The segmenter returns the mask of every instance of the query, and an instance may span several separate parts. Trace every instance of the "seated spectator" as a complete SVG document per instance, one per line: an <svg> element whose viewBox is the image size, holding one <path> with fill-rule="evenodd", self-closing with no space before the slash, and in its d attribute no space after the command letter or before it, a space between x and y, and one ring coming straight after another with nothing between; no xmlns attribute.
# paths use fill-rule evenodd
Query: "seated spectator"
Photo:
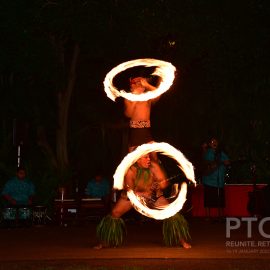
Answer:
<svg viewBox="0 0 270 270"><path fill-rule="evenodd" d="M90 179L88 183L84 194L91 198L101 198L104 202L106 204L109 202L110 198L111 189L110 184L107 178L102 175L102 173L99 173L94 176L94 177Z"/></svg>
<svg viewBox="0 0 270 270"><path fill-rule="evenodd" d="M2 194L4 201L5 208L3 212L4 216L4 219L11 220L30 220L30 215L31 211L30 209L32 205L33 199L35 192L35 188L33 184L30 180L26 178L26 172L24 168L18 168L17 171L16 176L8 180L4 186L3 191L2 189Z"/></svg>

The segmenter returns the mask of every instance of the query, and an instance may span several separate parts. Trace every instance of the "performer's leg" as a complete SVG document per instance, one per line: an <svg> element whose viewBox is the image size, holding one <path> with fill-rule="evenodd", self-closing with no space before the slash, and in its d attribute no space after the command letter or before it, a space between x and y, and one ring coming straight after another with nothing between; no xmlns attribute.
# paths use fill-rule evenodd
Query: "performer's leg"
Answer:
<svg viewBox="0 0 270 270"><path fill-rule="evenodd" d="M115 247L121 245L123 241L123 235L126 231L125 224L121 216L132 208L132 204L131 203L128 199L124 197L120 197L120 198L115 205L112 210L111 214L104 217L99 224L97 228L97 234L100 242L97 246L93 247L96 249L100 249L104 247L108 247L112 246Z"/></svg>
<svg viewBox="0 0 270 270"><path fill-rule="evenodd" d="M162 195L163 196L158 197L158 198L155 203L155 207L159 207L168 205L169 204L167 199Z"/></svg>
<svg viewBox="0 0 270 270"><path fill-rule="evenodd" d="M130 201L126 198L120 197L118 201L116 203L111 212L112 217L117 218L119 218L124 214L129 211L132 207L132 205Z"/></svg>
<svg viewBox="0 0 270 270"><path fill-rule="evenodd" d="M184 217L180 214L178 213L173 216L169 218L164 220L163 225L163 237L165 244L169 246L176 245L180 243L183 247L183 248L187 249L191 248L191 246L187 241L190 237L189 231L188 224ZM155 205L157 207L168 205L168 200L163 196L161 196L156 200Z"/></svg>
<svg viewBox="0 0 270 270"><path fill-rule="evenodd" d="M191 247L191 244L190 244L183 239L180 240L180 244L181 244L183 248L188 249L192 248Z"/></svg>
<svg viewBox="0 0 270 270"><path fill-rule="evenodd" d="M172 246L182 244L183 248L187 249L191 248L191 245L187 242L190 237L189 231L188 224L184 217L180 214L178 213L173 216L163 221L163 238L166 246Z"/></svg>

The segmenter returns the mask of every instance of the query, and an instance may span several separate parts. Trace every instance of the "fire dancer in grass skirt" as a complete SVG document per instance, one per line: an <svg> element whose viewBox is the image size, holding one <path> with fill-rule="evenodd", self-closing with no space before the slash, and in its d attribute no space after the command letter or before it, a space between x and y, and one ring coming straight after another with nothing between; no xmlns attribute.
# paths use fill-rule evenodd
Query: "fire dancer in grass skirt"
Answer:
<svg viewBox="0 0 270 270"><path fill-rule="evenodd" d="M142 156L128 170L125 176L124 183L124 189L119 199L113 208L110 215L105 216L101 221L97 227L97 235L100 242L95 248L100 249L104 247L115 247L120 246L123 242L124 236L126 233L125 223L121 217L133 207L125 192L131 189L146 205L152 208L161 208L164 206L169 204L167 199L163 195L162 190L167 187L166 175L158 163L150 158L150 153ZM192 247L187 241L190 239L188 224L184 217L178 213L173 216L164 220L163 225L163 237L165 245L170 246L180 245L187 249Z"/></svg>

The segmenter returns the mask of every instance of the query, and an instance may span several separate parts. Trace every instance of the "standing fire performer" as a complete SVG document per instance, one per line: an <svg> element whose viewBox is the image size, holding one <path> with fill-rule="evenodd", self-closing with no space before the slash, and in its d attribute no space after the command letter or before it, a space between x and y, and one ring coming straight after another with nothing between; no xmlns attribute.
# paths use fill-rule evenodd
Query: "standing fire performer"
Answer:
<svg viewBox="0 0 270 270"><path fill-rule="evenodd" d="M157 98L146 100L148 101L131 101L125 98L125 115L130 119L129 126L129 151L131 151L138 146L146 143L153 142L151 131L151 124L150 120L151 108L152 104L156 102L159 98L158 96ZM152 91L156 89L153 85L149 84L146 78L140 77L137 77L130 79L130 85L131 93L139 95L148 91ZM156 158L156 152L153 157Z"/></svg>
<svg viewBox="0 0 270 270"><path fill-rule="evenodd" d="M123 235L125 232L125 223L121 217L133 207L132 204L128 198L126 192L130 189L148 205L153 208L161 208L164 206L168 205L168 201L163 195L163 190L167 185L166 175L157 162L150 159L150 154L147 154L140 157L135 164L132 165L128 170L125 176L124 183L124 188L119 199L113 208L110 214L104 217L99 224L97 228L97 233L100 243L99 245L94 248L99 249L106 247L115 247L121 245L123 241ZM166 245L170 246L177 245L181 245L187 249L192 247L187 241L190 238L188 226L187 222L182 215L178 213L173 216L164 220L163 223L163 238Z"/></svg>

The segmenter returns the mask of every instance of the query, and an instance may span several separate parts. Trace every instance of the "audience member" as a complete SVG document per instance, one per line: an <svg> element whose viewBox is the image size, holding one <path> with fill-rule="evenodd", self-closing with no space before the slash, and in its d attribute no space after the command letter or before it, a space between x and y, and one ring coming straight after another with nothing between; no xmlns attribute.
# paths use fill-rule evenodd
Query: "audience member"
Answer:
<svg viewBox="0 0 270 270"><path fill-rule="evenodd" d="M4 186L2 191L2 195L4 200L4 206L5 208L3 212L4 220L22 221L23 220L30 221L31 215L31 207L33 202L33 198L35 194L35 189L34 185L30 180L26 178L26 170L21 167L17 169L16 176L8 180Z"/></svg>
<svg viewBox="0 0 270 270"><path fill-rule="evenodd" d="M212 137L208 144L208 147L203 156L204 168L203 173L202 180L204 187L204 206L206 210L207 217L210 217L210 208L218 208L218 216L223 218L223 210L225 206L225 197L224 190L226 166L230 164L228 156L220 149L218 140Z"/></svg>
<svg viewBox="0 0 270 270"><path fill-rule="evenodd" d="M85 191L85 195L86 195L90 198L99 198L103 200L105 204L108 204L110 199L111 191L111 186L109 180L101 173L97 173L94 177L90 179L88 183Z"/></svg>

